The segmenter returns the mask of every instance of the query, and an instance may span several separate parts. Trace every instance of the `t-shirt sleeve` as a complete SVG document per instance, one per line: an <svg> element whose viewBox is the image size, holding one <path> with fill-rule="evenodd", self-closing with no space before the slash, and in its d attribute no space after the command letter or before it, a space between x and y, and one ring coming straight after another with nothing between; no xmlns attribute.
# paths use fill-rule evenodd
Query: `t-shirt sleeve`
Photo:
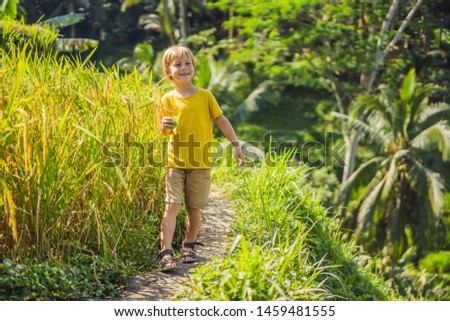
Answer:
<svg viewBox="0 0 450 321"><path fill-rule="evenodd" d="M220 116L223 112L220 107L217 101L213 95L212 93L208 92L208 98L209 106L211 117L213 120Z"/></svg>
<svg viewBox="0 0 450 321"><path fill-rule="evenodd" d="M175 117L177 116L173 104L171 97L171 92L168 92L170 93L166 93L160 100L160 106L159 104L160 109L160 112L162 117L166 116L169 117Z"/></svg>
<svg viewBox="0 0 450 321"><path fill-rule="evenodd" d="M168 100L167 94L160 98L160 105L159 105L162 116L167 116L167 114L168 106L167 108Z"/></svg>

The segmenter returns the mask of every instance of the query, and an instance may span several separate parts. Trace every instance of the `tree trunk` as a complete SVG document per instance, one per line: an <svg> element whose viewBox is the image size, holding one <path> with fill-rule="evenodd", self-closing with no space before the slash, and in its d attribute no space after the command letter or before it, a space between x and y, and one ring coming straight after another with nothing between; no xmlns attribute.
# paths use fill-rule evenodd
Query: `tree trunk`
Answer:
<svg viewBox="0 0 450 321"><path fill-rule="evenodd" d="M229 27L228 34L228 39L231 44L232 39L233 41L234 35L234 29L232 25ZM230 6L229 11L229 21L231 21L232 20L234 16L234 12L232 6Z"/></svg>
<svg viewBox="0 0 450 321"><path fill-rule="evenodd" d="M366 89L369 94L373 85L376 74L380 65L384 59L387 55L397 43L401 37L404 31L416 12L422 4L424 0L418 0L415 5L408 14L393 38L386 48L382 52L381 49L383 43L385 35L390 27L390 25L392 22L392 17L389 16L394 15L397 8L399 0L395 0L390 9L387 16L380 35L380 38L377 44L377 51L375 57L374 67L369 80L368 86Z"/></svg>
<svg viewBox="0 0 450 321"><path fill-rule="evenodd" d="M68 9L68 13L74 13L75 11L75 7L74 2L73 0L69 2ZM71 38L76 38L76 32L75 27L73 24L70 26L70 30Z"/></svg>
<svg viewBox="0 0 450 321"><path fill-rule="evenodd" d="M356 154L356 150L358 146L358 133L352 133L347 143L347 148L346 150L344 162L345 162L344 167L342 181L344 184L350 176L351 176L354 171L355 167Z"/></svg>
<svg viewBox="0 0 450 321"><path fill-rule="evenodd" d="M184 0L179 0L179 7L180 15L179 20L181 36L182 44L185 46L187 46L187 31L186 14L186 10L184 2Z"/></svg>
<svg viewBox="0 0 450 321"><path fill-rule="evenodd" d="M414 6L410 11L391 41L383 51L382 49L385 37L391 27L392 22L401 0L394 0L383 23L378 42L372 72L370 76L366 75L361 75L361 86L369 93L371 92L378 69L383 60L396 44L401 37L404 31L416 12L422 4L424 0L418 0ZM357 147L358 147L358 132L352 133L348 143L345 159L346 166L343 173L342 182L344 184L354 171Z"/></svg>

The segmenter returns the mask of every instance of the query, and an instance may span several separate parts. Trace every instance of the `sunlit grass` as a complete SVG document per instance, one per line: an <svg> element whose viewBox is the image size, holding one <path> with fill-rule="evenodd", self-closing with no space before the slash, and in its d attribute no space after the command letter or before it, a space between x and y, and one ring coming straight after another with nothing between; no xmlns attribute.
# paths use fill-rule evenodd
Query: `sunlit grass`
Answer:
<svg viewBox="0 0 450 321"><path fill-rule="evenodd" d="M50 258L63 259L78 253L97 255L116 262L132 258L136 261L149 262L158 249L159 218L158 214L161 204L163 183L161 166L155 163L161 156L161 139L156 127L158 88L149 81L143 81L143 76L134 72L122 77L117 70L104 68L101 73L85 59L71 59L36 50L27 43L18 43L11 41L1 49L0 64L0 214L0 256L15 259L35 258L42 259Z"/></svg>
<svg viewBox="0 0 450 321"><path fill-rule="evenodd" d="M307 172L303 166L291 166L291 155L288 154L256 167L241 169L231 168L223 166L215 169L215 176L219 181L225 177L235 183L234 195L237 218L232 230L234 241L228 249L228 254L200 268L194 274L190 283L177 297L179 299L202 300L386 300L396 296L389 292L386 284L375 275L364 269L370 265L367 258L361 255L353 244L347 244L341 240L338 225L325 210L303 186Z"/></svg>

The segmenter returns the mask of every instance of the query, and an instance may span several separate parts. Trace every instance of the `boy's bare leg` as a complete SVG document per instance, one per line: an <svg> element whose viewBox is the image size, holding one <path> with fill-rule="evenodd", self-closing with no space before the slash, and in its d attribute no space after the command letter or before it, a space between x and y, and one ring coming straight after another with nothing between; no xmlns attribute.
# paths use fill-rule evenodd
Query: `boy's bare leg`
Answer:
<svg viewBox="0 0 450 321"><path fill-rule="evenodd" d="M172 242L175 229L177 216L181 208L181 204L166 203L161 223L161 230L160 234L161 250L170 249L172 248L171 244ZM175 263L168 263L168 268L175 266ZM165 255L162 259L166 258L169 259L171 255Z"/></svg>
<svg viewBox="0 0 450 321"><path fill-rule="evenodd" d="M186 218L186 235L184 241L184 243L188 243L193 242L196 240L198 232L200 227L201 217L201 212L199 208L194 208L186 206L187 215Z"/></svg>

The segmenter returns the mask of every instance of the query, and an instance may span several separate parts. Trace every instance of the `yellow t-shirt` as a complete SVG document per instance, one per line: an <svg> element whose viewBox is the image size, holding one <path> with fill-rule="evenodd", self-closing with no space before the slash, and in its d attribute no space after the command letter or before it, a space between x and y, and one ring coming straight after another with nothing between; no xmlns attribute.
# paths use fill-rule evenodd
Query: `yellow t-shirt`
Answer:
<svg viewBox="0 0 450 321"><path fill-rule="evenodd" d="M212 93L204 89L198 88L197 92L192 96L185 98L178 97L172 90L161 98L162 112L163 116L173 117L179 124L174 130L169 140L168 151L167 167L172 168L195 169L204 169L212 167L212 160L210 148L213 136L213 120L221 115L222 111Z"/></svg>

